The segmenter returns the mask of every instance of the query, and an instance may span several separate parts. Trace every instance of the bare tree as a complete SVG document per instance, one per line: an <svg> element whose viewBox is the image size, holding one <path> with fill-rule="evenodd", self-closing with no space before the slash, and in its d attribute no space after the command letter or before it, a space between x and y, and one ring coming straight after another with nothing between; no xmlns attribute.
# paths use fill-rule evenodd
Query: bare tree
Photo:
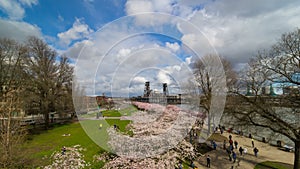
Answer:
<svg viewBox="0 0 300 169"><path fill-rule="evenodd" d="M266 129L271 132L280 134L290 139L294 144L295 150L294 165L294 169L298 169L300 166L300 120L300 98L299 94L300 76L300 29L297 29L296 31L284 34L282 36L274 46L268 51L259 52L255 58L250 63L245 75L241 80L241 85L239 89L243 89L247 88L252 91L250 96L240 90L236 90L232 92L238 96L231 98L232 103L227 105L228 112L235 118L234 123L237 125L244 126L248 125L258 127L261 129ZM285 93L275 96L272 90L274 82L275 83L283 88L287 88L292 86L296 87L297 93ZM263 89L269 86L270 92L266 93Z"/></svg>
<svg viewBox="0 0 300 169"><path fill-rule="evenodd" d="M31 101L38 105L39 105L39 111L43 113L45 122L45 127L48 128L49 124L49 112L59 111L59 107L62 108L61 105L64 104L63 100L68 98L68 102L64 102L70 104L71 104L71 81L72 77L73 69L69 64L68 58L64 57L59 58L56 52L52 49L43 41L35 37L30 37L28 40L26 45L27 49L27 55L26 60L27 72L30 77L31 83L32 85L27 89L32 93ZM63 108L65 110L65 104Z"/></svg>
<svg viewBox="0 0 300 169"><path fill-rule="evenodd" d="M20 153L16 152L23 141L26 135L26 129L21 126L20 123L24 112L23 110L24 104L23 99L24 87L26 84L26 78L25 73L22 69L24 65L23 64L24 48L20 45L13 41L8 39L0 39L0 88L0 143L0 168L15 168L23 160L20 160Z"/></svg>
<svg viewBox="0 0 300 169"><path fill-rule="evenodd" d="M227 87L231 88L235 84L236 80L236 74L233 70L230 62L225 59L215 55L206 55L195 63L193 68L196 82L200 92L200 105L205 111L208 116L208 136L211 132L211 119L213 124L218 123L214 121L216 116L217 118L219 113L220 115L220 111L222 112L223 107L219 107L217 106L222 105L221 102L225 101L224 97L225 97L227 91ZM216 111L212 111L212 105L217 107ZM213 99L216 102L212 103Z"/></svg>

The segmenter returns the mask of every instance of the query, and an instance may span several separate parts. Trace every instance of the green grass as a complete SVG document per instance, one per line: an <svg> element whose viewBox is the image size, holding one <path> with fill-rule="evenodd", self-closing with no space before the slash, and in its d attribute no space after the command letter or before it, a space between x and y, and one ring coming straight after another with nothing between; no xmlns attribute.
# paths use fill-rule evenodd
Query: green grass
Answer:
<svg viewBox="0 0 300 169"><path fill-rule="evenodd" d="M60 151L63 146L73 146L78 144L87 149L88 150L83 152L85 161L93 162L93 156L100 153L104 151L104 150L95 144L86 134L79 123L71 123L73 124L68 124L57 127L51 130L46 131L39 135L32 136L32 140L27 141L22 148L27 152L29 158L33 161L34 167L50 164L50 159L48 158L43 159L44 156L49 157L55 151ZM69 136L61 136L64 134L72 134Z"/></svg>
<svg viewBox="0 0 300 169"><path fill-rule="evenodd" d="M279 162L270 161L266 161L261 163L260 163L256 165L254 169L292 169L293 167L293 165Z"/></svg>
<svg viewBox="0 0 300 169"><path fill-rule="evenodd" d="M121 115L119 111L115 110L106 110L102 112L102 115L106 117L120 117Z"/></svg>
<svg viewBox="0 0 300 169"><path fill-rule="evenodd" d="M51 159L49 158L54 151L60 151L63 146L71 147L78 144L87 150L82 152L84 156L85 161L89 162L92 164L91 168L100 168L104 164L100 162L93 164L93 159L94 155L100 154L105 151L109 149L107 145L108 135L105 129L110 126L115 124L119 126L121 132L126 132L126 125L131 122L127 120L111 119L107 119L106 121L102 120L86 120L79 123L65 124L66 125L57 126L51 130L45 131L38 135L30 135L31 139L25 142L22 148L28 156L28 160L32 161L32 165L27 168L36 168L40 166L44 166L51 163ZM99 129L99 124L102 123L102 127L103 128ZM70 136L61 136L64 134L70 134Z"/></svg>
<svg viewBox="0 0 300 169"><path fill-rule="evenodd" d="M91 113L79 115L79 117L84 118L95 118L97 113L98 112L93 112Z"/></svg>
<svg viewBox="0 0 300 169"><path fill-rule="evenodd" d="M133 134L133 132L129 130L127 130L126 126L131 122L130 120L126 120L112 119L106 119L107 123L111 125L112 127L114 124L118 125L119 128L121 132L122 132L128 135L132 136Z"/></svg>
<svg viewBox="0 0 300 169"><path fill-rule="evenodd" d="M131 116L132 113L137 111L137 108L135 106L131 105L130 105L126 108L122 109L119 111L122 116Z"/></svg>

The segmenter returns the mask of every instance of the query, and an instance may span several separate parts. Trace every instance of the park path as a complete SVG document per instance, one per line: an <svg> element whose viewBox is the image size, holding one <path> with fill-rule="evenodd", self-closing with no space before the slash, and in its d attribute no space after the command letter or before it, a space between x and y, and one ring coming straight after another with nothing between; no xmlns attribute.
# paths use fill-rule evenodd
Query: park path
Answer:
<svg viewBox="0 0 300 169"><path fill-rule="evenodd" d="M211 169L230 169L232 165L237 169L253 169L256 164L265 161L274 161L286 163L293 164L294 158L294 154L291 152L287 152L280 150L276 147L272 146L267 143L260 142L255 140L255 145L259 150L258 157L254 156L253 150L251 142L251 139L247 137L234 134L230 134L233 136L233 142L235 139L239 143L238 147L240 146L248 148L247 154L240 156L238 151L236 148L235 151L237 154L237 161L239 162L234 163L229 161L229 157L225 150L222 149L222 144L224 143L219 142L218 145L217 150L210 151L203 156L198 158L195 162L196 166L200 169L206 168L206 155L210 155L211 159ZM226 132L222 134L228 139L229 133Z"/></svg>

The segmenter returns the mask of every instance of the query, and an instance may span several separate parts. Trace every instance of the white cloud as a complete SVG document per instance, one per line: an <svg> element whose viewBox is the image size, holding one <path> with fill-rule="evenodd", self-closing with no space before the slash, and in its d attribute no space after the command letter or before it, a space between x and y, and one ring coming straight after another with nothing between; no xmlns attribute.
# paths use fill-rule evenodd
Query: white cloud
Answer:
<svg viewBox="0 0 300 169"><path fill-rule="evenodd" d="M188 2L188 4L182 3L181 1L177 0L127 0L125 7L126 7L125 10L128 15L136 15L135 17L138 24L143 25L147 25L154 26L172 22L171 20L170 22L170 17L163 17L163 16L158 18L154 16L148 15L140 15L138 14L156 12L172 15L176 15L182 17L186 19L190 19L195 13L198 9L194 9L190 4L192 2ZM200 2L201 4L204 2Z"/></svg>
<svg viewBox="0 0 300 169"><path fill-rule="evenodd" d="M33 5L37 5L38 4L38 0L18 0L24 5L26 5L31 7Z"/></svg>
<svg viewBox="0 0 300 169"><path fill-rule="evenodd" d="M17 41L22 42L29 36L35 36L41 38L42 38L42 34L40 28L35 25L32 25L28 23L21 21L16 21L0 19L0 38L8 38L13 39Z"/></svg>
<svg viewBox="0 0 300 169"><path fill-rule="evenodd" d="M151 2L147 0L130 0L126 2L126 11L128 15L133 15L133 14L149 12L154 12L153 6Z"/></svg>
<svg viewBox="0 0 300 169"><path fill-rule="evenodd" d="M12 0L8 1L9 0L0 0L0 9L1 9L8 15L10 19L17 20L21 19L23 18L25 14L25 10L24 9L21 5L21 4L16 1Z"/></svg>
<svg viewBox="0 0 300 169"><path fill-rule="evenodd" d="M120 59L127 56L131 53L131 50L130 49L126 49L122 48L121 51L120 49L117 55L118 58Z"/></svg>
<svg viewBox="0 0 300 169"><path fill-rule="evenodd" d="M221 54L235 63L247 62L249 58L255 54L259 50L269 48L283 33L293 31L295 28L300 26L300 1L263 1L265 2L257 1L241 1L238 3L232 0L227 1L216 1L208 3L204 8L198 11L189 21L199 28L203 35L190 33L190 27L185 27L179 24L180 31L183 33L182 41L187 44L204 52L205 53L210 46L205 44L209 41L219 54Z"/></svg>
<svg viewBox="0 0 300 169"><path fill-rule="evenodd" d="M83 19L79 19L77 17L71 28L68 30L64 32L58 33L59 40L61 45L63 45L68 46L71 42L75 40L79 40L85 38L93 32L93 31L88 25L84 23Z"/></svg>
<svg viewBox="0 0 300 169"><path fill-rule="evenodd" d="M137 76L133 78L133 82L136 83L140 83L141 84L142 83L143 84L147 81L145 77Z"/></svg>
<svg viewBox="0 0 300 169"><path fill-rule="evenodd" d="M180 48L179 44L176 42L174 43L166 42L166 47L170 48L171 50L175 52L179 50Z"/></svg>
<svg viewBox="0 0 300 169"><path fill-rule="evenodd" d="M181 86L183 82L187 82L192 76L192 72L188 66L191 65L195 55L188 54L188 57L180 58L173 53L178 54L189 47L200 56L217 51L222 55L240 64L247 61L249 57L259 49L267 47L273 43L282 33L290 31L299 26L300 20L300 6L298 2L292 2L289 4L284 4L278 1L277 5L273 4L269 6L259 3L249 4L249 2L241 1L242 4L237 5L243 9L235 8L235 1L196 1L200 3L191 0L183 1L163 1L129 0L126 4L126 10L127 14L135 14L145 12L160 12L182 16L189 20L190 25L181 20L172 20L172 17L156 17L160 15L143 15L135 16L135 22L123 22L123 24L116 24L112 23L109 28L105 28L100 32L96 32L90 40L92 45L84 48L75 42L73 48L80 51L81 58L80 59L81 71L79 72L83 78L90 78L88 81L92 82L94 78L97 85L96 92L101 93L106 91L118 92L125 95L129 92L143 92L143 82L147 81L161 83L170 83L170 86L175 85ZM149 38L145 37L135 38L139 32L153 32L182 40L187 47L182 47L177 43L172 43L164 41L163 43L155 43ZM172 28L165 25L176 25L181 34L171 34L176 31L168 29L164 32L163 28ZM93 72L97 73L88 76L84 74ZM232 5L236 10L230 11ZM204 5L203 8L198 6ZM73 55L77 55L75 51Z"/></svg>
<svg viewBox="0 0 300 169"><path fill-rule="evenodd" d="M18 0L20 1L14 0L0 0L0 9L4 11L4 13L6 13L10 19L15 20L22 20L25 15L25 11L24 7L32 7L30 6L38 4L38 0Z"/></svg>
<svg viewBox="0 0 300 169"><path fill-rule="evenodd" d="M193 5L197 5L205 3L201 1L197 1L197 4L187 1L186 3L178 0L131 0L127 0L126 5L126 13L129 15L142 13L149 12L157 12L175 15L180 16L187 19L191 17L196 10Z"/></svg>

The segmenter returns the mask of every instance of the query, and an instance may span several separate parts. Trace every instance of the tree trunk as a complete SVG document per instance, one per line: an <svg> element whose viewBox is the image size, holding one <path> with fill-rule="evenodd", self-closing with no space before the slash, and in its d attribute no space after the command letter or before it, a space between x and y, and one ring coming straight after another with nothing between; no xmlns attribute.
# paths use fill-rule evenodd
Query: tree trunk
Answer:
<svg viewBox="0 0 300 169"><path fill-rule="evenodd" d="M299 160L300 156L300 141L299 138L296 142L295 140L295 146L294 161L294 168L292 169L299 169L300 167L300 158Z"/></svg>
<svg viewBox="0 0 300 169"><path fill-rule="evenodd" d="M211 133L211 118L209 112L208 113L208 126L207 137L209 137Z"/></svg>

